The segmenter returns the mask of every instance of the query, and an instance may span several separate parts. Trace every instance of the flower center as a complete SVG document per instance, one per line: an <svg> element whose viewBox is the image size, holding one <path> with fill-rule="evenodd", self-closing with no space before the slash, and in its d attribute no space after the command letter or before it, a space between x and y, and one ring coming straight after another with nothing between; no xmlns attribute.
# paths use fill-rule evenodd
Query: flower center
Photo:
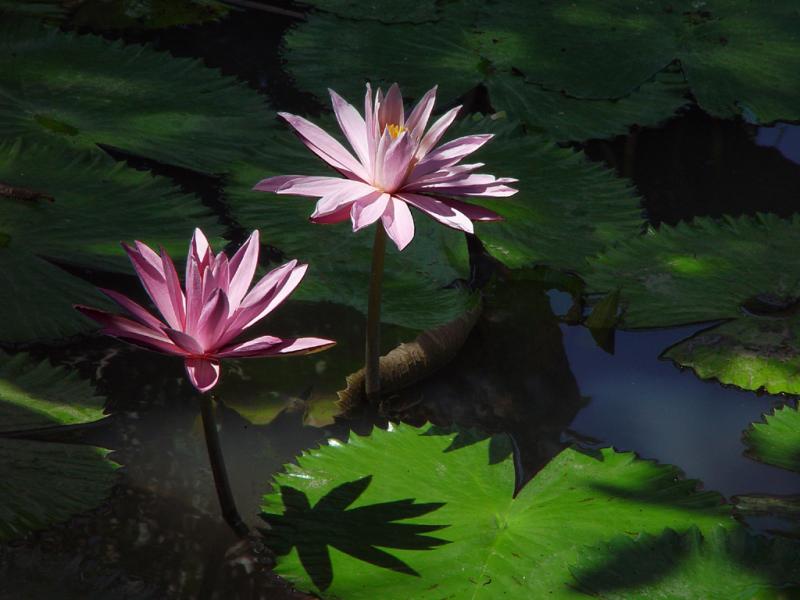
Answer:
<svg viewBox="0 0 800 600"><path fill-rule="evenodd" d="M402 132L407 131L406 127L395 124L390 124L386 126L386 128L393 139L396 139Z"/></svg>

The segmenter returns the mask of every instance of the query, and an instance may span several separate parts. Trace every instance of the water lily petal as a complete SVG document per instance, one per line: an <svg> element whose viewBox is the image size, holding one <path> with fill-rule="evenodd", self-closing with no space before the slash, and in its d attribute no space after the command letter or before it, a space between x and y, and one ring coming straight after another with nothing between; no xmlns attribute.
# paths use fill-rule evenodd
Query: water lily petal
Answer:
<svg viewBox="0 0 800 600"><path fill-rule="evenodd" d="M373 110L373 102L371 86L367 82L364 102L365 106L365 129L367 140L368 155L372 158L375 154L379 134L377 124L377 116ZM370 175L374 169L370 164Z"/></svg>
<svg viewBox="0 0 800 600"><path fill-rule="evenodd" d="M353 232L358 231L372 224L382 217L388 206L391 199L391 195L384 193L379 193L378 197L373 199L367 199L360 201L354 203L351 208L351 218L353 226Z"/></svg>
<svg viewBox="0 0 800 600"><path fill-rule="evenodd" d="M429 119L435 103L438 86L435 86L429 90L415 106L405 124L405 127L412 133L412 137L416 140L421 140L422 135Z"/></svg>
<svg viewBox="0 0 800 600"><path fill-rule="evenodd" d="M124 243L123 247L127 253L136 272L143 286L153 302L169 326L175 328L182 328L181 319L174 309L163 270L163 262L157 254L144 244L137 241L134 248Z"/></svg>
<svg viewBox="0 0 800 600"><path fill-rule="evenodd" d="M316 216L313 215L308 219L315 224L335 224L350 219L352 202L348 202L333 212Z"/></svg>
<svg viewBox="0 0 800 600"><path fill-rule="evenodd" d="M266 191L281 194L288 194L315 197L320 197L341 189L347 188L356 193L369 191L370 185L363 182L336 177L316 176L288 175L290 176L278 176L262 180L253 189L257 191Z"/></svg>
<svg viewBox="0 0 800 600"><path fill-rule="evenodd" d="M342 131L365 169L369 172L371 171L371 158L367 142L367 130L364 118L358 112L352 105L347 102L333 90L329 89L330 94L335 115Z"/></svg>
<svg viewBox="0 0 800 600"><path fill-rule="evenodd" d="M195 388L202 393L204 393L212 389L218 382L220 370L219 362L216 360L192 357L185 359L185 367L190 381Z"/></svg>
<svg viewBox="0 0 800 600"><path fill-rule="evenodd" d="M225 331L228 324L229 308L229 304L226 293L219 288L203 308L198 324L195 337L204 351L209 351L213 350Z"/></svg>
<svg viewBox="0 0 800 600"><path fill-rule="evenodd" d="M140 346L172 354L185 355L184 351L178 347L167 337L162 329L154 329L132 320L100 310L76 304L75 308L82 313L100 324L104 327L102 333L120 338Z"/></svg>
<svg viewBox="0 0 800 600"><path fill-rule="evenodd" d="M258 230L255 230L230 261L229 265L230 277L230 283L227 296L229 304L230 312L235 312L250 286L258 264L259 246L260 239Z"/></svg>
<svg viewBox="0 0 800 600"><path fill-rule="evenodd" d="M462 106L457 106L446 113L436 121L422 138L414 156L419 160L425 157L428 153L439 141L446 131L454 121Z"/></svg>
<svg viewBox="0 0 800 600"><path fill-rule="evenodd" d="M470 174L447 181L417 184L413 184L404 188L411 191L417 190L423 193L442 195L460 195L483 196L504 197L513 195L519 191L504 184L514 183L518 180L511 178L496 179L493 175L483 174Z"/></svg>
<svg viewBox="0 0 800 600"><path fill-rule="evenodd" d="M165 323L155 317L143 307L131 299L116 291L103 288L97 288L126 311L137 321L153 329L157 330L166 327Z"/></svg>
<svg viewBox="0 0 800 600"><path fill-rule="evenodd" d="M354 202L361 201L371 201L378 198L382 192L370 187L370 191L365 194L352 194L347 188L343 188L333 193L322 198L317 202L314 213L311 216L312 221L321 222L317 220L338 212L344 208L349 209Z"/></svg>
<svg viewBox="0 0 800 600"><path fill-rule="evenodd" d="M414 237L415 229L413 218L409 209L406 203L393 197L388 210L382 215L382 223L388 235L392 240L400 251L406 247Z"/></svg>
<svg viewBox="0 0 800 600"><path fill-rule="evenodd" d="M379 126L381 133L389 124L397 125L402 127L404 124L404 110L402 98L398 84L394 83L389 89L385 97L378 108L378 116Z"/></svg>
<svg viewBox="0 0 800 600"><path fill-rule="evenodd" d="M452 228L461 230L472 234L474 230L471 220L467 216L455 208L440 200L422 195L410 193L404 193L402 194L397 194L397 198L412 205L421 210L431 217L445 225Z"/></svg>
<svg viewBox="0 0 800 600"><path fill-rule="evenodd" d="M201 354L205 351L202 346L196 338L181 331L167 328L164 331L171 341L175 344L187 354Z"/></svg>
<svg viewBox="0 0 800 600"><path fill-rule="evenodd" d="M220 358L239 358L263 356L273 356L293 354L308 354L321 351L333 346L337 342L327 339L310 337L282 339L272 336L262 336L242 343L229 346L217 354Z"/></svg>
<svg viewBox="0 0 800 600"><path fill-rule="evenodd" d="M409 179L419 180L423 175L437 171L441 169L453 166L466 156L476 151L494 136L491 134L480 134L461 137L446 143L431 152L416 165Z"/></svg>
<svg viewBox="0 0 800 600"><path fill-rule="evenodd" d="M502 216L487 208L467 203L452 199L442 199L442 202L467 216L472 221L501 221L505 219Z"/></svg>
<svg viewBox="0 0 800 600"><path fill-rule="evenodd" d="M461 178L486 165L483 163L472 163L466 164L456 165L421 175L414 173L408 178L406 187L410 188L414 185L420 185L426 183L433 183L449 181Z"/></svg>
<svg viewBox="0 0 800 600"><path fill-rule="evenodd" d="M405 180L409 170L409 166L415 150L415 144L408 132L402 132L399 136L390 143L383 158L383 164L381 168L381 177L380 181L383 189L388 192L391 193L398 189Z"/></svg>
<svg viewBox="0 0 800 600"><path fill-rule="evenodd" d="M173 311L177 317L181 329L185 328L185 299L184 295L175 266L165 249L162 246L160 255L162 262L162 266L169 298Z"/></svg>
<svg viewBox="0 0 800 600"><path fill-rule="evenodd" d="M218 341L218 345L223 345L234 339L252 324L264 317L277 307L296 287L302 279L307 269L307 264L298 265L297 261L293 260L273 270L262 278L253 288L242 301L241 305L230 321L226 331Z"/></svg>
<svg viewBox="0 0 800 600"><path fill-rule="evenodd" d="M325 131L304 118L286 113L279 113L294 129L298 136L308 148L335 169L339 171L349 178L365 181L369 178L364 168L347 149Z"/></svg>

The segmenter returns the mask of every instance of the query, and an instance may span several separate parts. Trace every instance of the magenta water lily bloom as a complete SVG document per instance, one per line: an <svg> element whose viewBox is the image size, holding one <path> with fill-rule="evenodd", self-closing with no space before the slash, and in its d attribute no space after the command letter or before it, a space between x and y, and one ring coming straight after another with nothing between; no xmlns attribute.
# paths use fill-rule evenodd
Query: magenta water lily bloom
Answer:
<svg viewBox="0 0 800 600"><path fill-rule="evenodd" d="M492 134L470 135L436 146L455 119L460 107L453 108L427 128L435 101L436 87L428 91L409 115L405 115L400 90L395 83L384 96L379 88L374 98L367 83L364 116L331 89L330 93L336 118L355 155L318 126L298 116L280 112L306 146L345 178L289 175L268 178L258 183L255 190L320 198L310 220L319 223L334 223L351 218L354 232L381 220L386 232L400 250L404 249L414 236L414 222L408 206L412 206L447 226L472 233L474 221L500 220L500 216L490 210L469 204L461 199L479 196L504 197L515 194L517 190L507 185L518 180L475 173L484 163L458 164L467 156L477 150L492 138Z"/></svg>
<svg viewBox="0 0 800 600"><path fill-rule="evenodd" d="M112 290L101 290L124 310L128 316L122 316L83 306L75 307L102 325L104 333L150 349L183 357L190 381L200 392L207 392L215 386L219 377L219 359L228 358L306 354L330 347L334 341L314 337L287 339L266 335L244 341L238 340L249 327L269 314L289 296L304 276L307 267L294 260L268 273L249 290L257 266L259 250L259 234L256 230L230 260L222 251L215 255L202 231L196 228L188 253L185 278L185 292L181 287L175 266L164 250L159 254L138 240L133 246L123 245L141 282L163 318L159 319L134 301Z"/></svg>

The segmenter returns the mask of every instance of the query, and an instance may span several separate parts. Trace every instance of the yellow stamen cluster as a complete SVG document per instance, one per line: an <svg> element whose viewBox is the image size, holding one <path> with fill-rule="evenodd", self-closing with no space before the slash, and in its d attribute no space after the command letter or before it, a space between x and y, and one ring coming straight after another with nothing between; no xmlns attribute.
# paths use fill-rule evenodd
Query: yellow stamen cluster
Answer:
<svg viewBox="0 0 800 600"><path fill-rule="evenodd" d="M402 132L407 131L406 127L395 124L390 124L386 126L386 128L393 139L396 139Z"/></svg>

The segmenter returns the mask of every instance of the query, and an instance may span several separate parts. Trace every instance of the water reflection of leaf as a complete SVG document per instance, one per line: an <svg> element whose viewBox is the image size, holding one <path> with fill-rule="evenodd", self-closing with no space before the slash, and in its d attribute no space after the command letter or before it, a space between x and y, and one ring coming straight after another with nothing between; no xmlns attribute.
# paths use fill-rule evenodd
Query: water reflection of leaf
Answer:
<svg viewBox="0 0 800 600"><path fill-rule="evenodd" d="M262 516L272 529L265 531L267 542L278 555L288 554L295 546L301 562L314 584L321 590L327 589L333 581L333 571L328 546L333 547L361 561L408 575L420 576L413 568L395 556L379 548L392 548L408 550L429 550L450 542L423 534L443 529L447 525L429 525L394 522L424 515L440 508L444 503L415 503L413 498L375 504L348 509L363 493L372 481L372 475L344 483L332 489L312 507L305 493L289 486L280 486L280 493L285 509L284 515L263 514ZM359 531L359 536L353 536L353 531Z"/></svg>

